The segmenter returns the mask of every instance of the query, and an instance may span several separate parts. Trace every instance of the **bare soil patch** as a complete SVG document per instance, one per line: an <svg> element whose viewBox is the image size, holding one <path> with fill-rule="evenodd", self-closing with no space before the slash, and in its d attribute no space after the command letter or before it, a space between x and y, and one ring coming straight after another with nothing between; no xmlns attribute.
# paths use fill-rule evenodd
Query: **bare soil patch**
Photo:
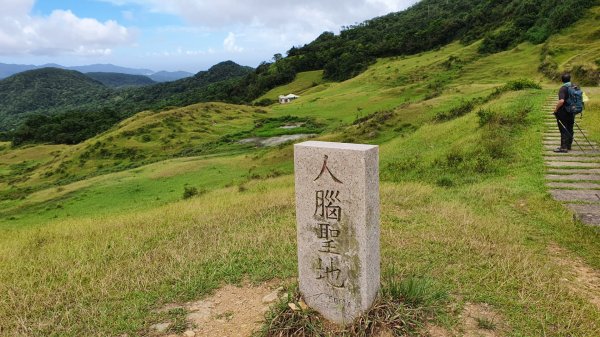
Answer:
<svg viewBox="0 0 600 337"><path fill-rule="evenodd" d="M489 305L485 303L466 303L459 317L461 322L455 331L450 331L442 327L432 324L426 324L423 334L429 337L498 337L503 336L509 330L502 316L498 313Z"/></svg>
<svg viewBox="0 0 600 337"><path fill-rule="evenodd" d="M181 304L174 303L166 305L157 311L164 312L183 308L186 312L186 323L188 328L182 334L167 334L168 329L160 323L151 327L153 336L184 337L200 337L217 336L226 337L249 336L261 327L266 312L271 304L277 300L283 288L278 288L278 282L274 281L256 286L245 284L240 287L228 285L220 289L213 295L202 300ZM158 332L156 328L164 328ZM171 322L162 322L166 324Z"/></svg>
<svg viewBox="0 0 600 337"><path fill-rule="evenodd" d="M580 259L571 257L567 250L555 244L551 244L548 248L550 255L556 263L564 267L567 271L570 277L562 279L567 285L570 290L575 293L580 295L594 305L600 310L600 272L590 267Z"/></svg>

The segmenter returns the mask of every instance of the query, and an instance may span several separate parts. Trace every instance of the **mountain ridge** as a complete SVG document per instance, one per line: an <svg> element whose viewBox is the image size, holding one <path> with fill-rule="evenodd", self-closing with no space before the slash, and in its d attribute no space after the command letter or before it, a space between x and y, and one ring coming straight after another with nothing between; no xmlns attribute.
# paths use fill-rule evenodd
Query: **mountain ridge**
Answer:
<svg viewBox="0 0 600 337"><path fill-rule="evenodd" d="M143 110L159 110L169 106L183 106L209 100L222 84L242 77L252 72L253 68L242 66L229 60L215 65L206 71L202 71L191 77L171 82L157 83L141 87L117 89L110 88L80 72L55 68L46 68L27 71L0 81L0 98L4 103L0 108L0 131L14 133L12 141L16 144L30 141L76 143L107 129L117 122ZM38 92L38 87L47 89ZM42 99L35 95L44 95Z"/></svg>
<svg viewBox="0 0 600 337"><path fill-rule="evenodd" d="M162 82L178 80L187 77L193 76L195 74L184 71L163 71L165 70L156 71L148 69L123 67L111 64L93 64L81 66L65 66L54 63L49 63L41 65L33 65L0 63L0 80L25 71L46 68L55 68L78 71L84 73L95 73L99 72L108 73L119 73L131 75L141 75L150 77L156 82Z"/></svg>
<svg viewBox="0 0 600 337"><path fill-rule="evenodd" d="M115 88L122 88L139 87L158 83L149 77L144 75L133 75L120 73L104 72L91 72L87 73L83 73L87 76L103 84L108 87Z"/></svg>

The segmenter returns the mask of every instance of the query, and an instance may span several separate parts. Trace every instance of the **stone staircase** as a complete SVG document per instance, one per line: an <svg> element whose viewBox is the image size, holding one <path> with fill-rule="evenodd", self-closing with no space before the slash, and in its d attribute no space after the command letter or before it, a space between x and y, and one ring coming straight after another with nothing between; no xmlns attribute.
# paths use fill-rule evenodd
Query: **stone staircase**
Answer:
<svg viewBox="0 0 600 337"><path fill-rule="evenodd" d="M545 164L547 169L546 179L550 194L557 200L564 203L584 223L595 226L600 226L600 149L595 142L588 143L586 130L580 131L576 126L574 127L575 141L572 146L573 150L566 153L554 153L552 150L560 146L560 134L553 111L557 99L553 96L548 98L544 106L544 121L546 128L543 138Z"/></svg>

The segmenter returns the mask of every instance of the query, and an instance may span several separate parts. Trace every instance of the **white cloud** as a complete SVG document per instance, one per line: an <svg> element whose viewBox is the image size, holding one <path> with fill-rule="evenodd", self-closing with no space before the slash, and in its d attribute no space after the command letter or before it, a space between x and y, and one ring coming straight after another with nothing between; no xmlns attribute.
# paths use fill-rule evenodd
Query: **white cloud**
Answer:
<svg viewBox="0 0 600 337"><path fill-rule="evenodd" d="M133 12L128 10L126 10L121 12L123 18L128 21L132 21L135 20L135 16Z"/></svg>
<svg viewBox="0 0 600 337"><path fill-rule="evenodd" d="M206 50L195 50L183 49L181 46L172 51L165 51L147 52L145 56L162 57L187 56L201 56L214 54L215 50L213 48L209 48Z"/></svg>
<svg viewBox="0 0 600 337"><path fill-rule="evenodd" d="M110 20L102 23L95 19L78 17L68 10L55 10L48 16L34 16L30 14L34 4L34 0L0 0L0 46L0 55L46 55L69 54L88 56L110 55L112 48L119 45L129 44L133 42L135 34L129 29L120 25L116 21Z"/></svg>
<svg viewBox="0 0 600 337"><path fill-rule="evenodd" d="M228 36L224 39L223 44L225 50L229 52L242 52L243 48L236 45L236 37L234 33L230 32L229 32Z"/></svg>
<svg viewBox="0 0 600 337"><path fill-rule="evenodd" d="M222 0L218 1L196 0L96 0L111 3L118 6L135 4L152 12L174 15L183 18L189 25L214 30L234 31L235 35L228 36L224 44L225 49L231 52L239 52L241 47L247 51L258 48L288 48L294 45L308 43L324 31L339 31L341 26L351 25L371 18L407 8L419 0L357 0L335 1L311 0ZM232 39L235 43L230 45Z"/></svg>

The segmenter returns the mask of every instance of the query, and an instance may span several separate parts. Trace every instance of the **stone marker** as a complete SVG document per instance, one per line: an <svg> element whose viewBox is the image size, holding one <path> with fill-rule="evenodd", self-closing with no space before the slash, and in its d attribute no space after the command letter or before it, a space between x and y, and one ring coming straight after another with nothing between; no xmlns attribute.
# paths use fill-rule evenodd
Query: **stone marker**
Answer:
<svg viewBox="0 0 600 337"><path fill-rule="evenodd" d="M379 177L378 160L378 146L309 141L294 145L299 281L300 291L306 303L332 322L343 325L350 323L358 316L368 310L376 298L380 285Z"/></svg>

